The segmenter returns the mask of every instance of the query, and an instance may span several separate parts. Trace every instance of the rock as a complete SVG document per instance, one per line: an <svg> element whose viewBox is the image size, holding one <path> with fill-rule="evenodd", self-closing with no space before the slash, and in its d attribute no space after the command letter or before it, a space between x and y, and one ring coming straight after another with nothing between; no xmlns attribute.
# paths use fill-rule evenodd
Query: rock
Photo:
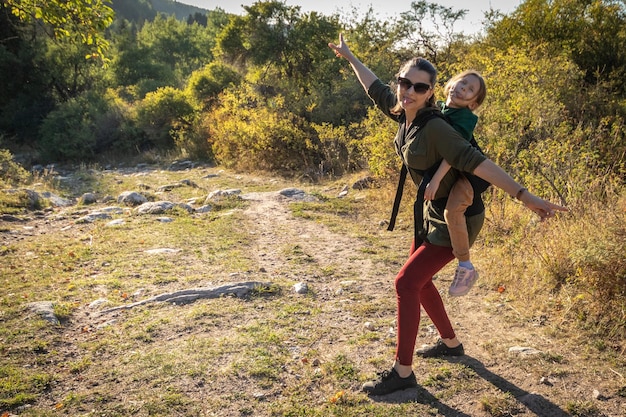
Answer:
<svg viewBox="0 0 626 417"><path fill-rule="evenodd" d="M110 326L116 323L117 321L116 319L112 319L105 322L101 323L96 326L97 329L102 329Z"/></svg>
<svg viewBox="0 0 626 417"><path fill-rule="evenodd" d="M177 253L181 251L180 249L166 248L155 248L157 249L152 249L144 251L145 253L150 254L164 254Z"/></svg>
<svg viewBox="0 0 626 417"><path fill-rule="evenodd" d="M207 213L211 211L213 207L211 205L206 204L202 206L195 209L195 212L198 213Z"/></svg>
<svg viewBox="0 0 626 417"><path fill-rule="evenodd" d="M145 202L135 209L138 213L143 214L161 214L175 207L174 203L167 201L159 201L157 202Z"/></svg>
<svg viewBox="0 0 626 417"><path fill-rule="evenodd" d="M219 198L233 196L241 194L241 190L239 189L229 189L225 190L217 190L210 192L205 201L205 204L207 204L214 200Z"/></svg>
<svg viewBox="0 0 626 417"><path fill-rule="evenodd" d="M285 197L299 199L300 197L305 195L305 193L303 190L295 188L286 188L279 191L279 195L281 195Z"/></svg>
<svg viewBox="0 0 626 417"><path fill-rule="evenodd" d="M168 168L168 170L173 171L180 171L193 168L195 166L193 162L188 160L184 160L182 161L176 161L172 162Z"/></svg>
<svg viewBox="0 0 626 417"><path fill-rule="evenodd" d="M1 214L0 217L0 221L13 222L21 222L25 220L12 215L6 214Z"/></svg>
<svg viewBox="0 0 626 417"><path fill-rule="evenodd" d="M93 193L85 193L79 198L78 203L80 205L89 205L94 204L97 202L97 198L95 194Z"/></svg>
<svg viewBox="0 0 626 417"><path fill-rule="evenodd" d="M126 223L124 219L116 219L106 223L105 227L113 227L123 225Z"/></svg>
<svg viewBox="0 0 626 417"><path fill-rule="evenodd" d="M109 301L108 299L101 298L91 302L88 306L89 308L94 309L99 307L110 302Z"/></svg>
<svg viewBox="0 0 626 417"><path fill-rule="evenodd" d="M368 321L364 323L364 327L366 330L373 331L375 330L375 326L370 322Z"/></svg>
<svg viewBox="0 0 626 417"><path fill-rule="evenodd" d="M92 223L97 220L105 220L113 218L107 213L99 212L92 212L87 215L80 218L75 221L76 224L79 224Z"/></svg>
<svg viewBox="0 0 626 417"><path fill-rule="evenodd" d="M544 385L551 386L553 386L553 382L548 378L546 377L542 377L539 382Z"/></svg>
<svg viewBox="0 0 626 417"><path fill-rule="evenodd" d="M179 183L183 185L188 186L195 188L198 188L197 184L192 181L188 179L184 179L179 181Z"/></svg>
<svg viewBox="0 0 626 417"><path fill-rule="evenodd" d="M279 191L277 195L284 197L300 201L312 202L318 200L313 196L307 195L303 190L295 188L286 188Z"/></svg>
<svg viewBox="0 0 626 417"><path fill-rule="evenodd" d="M28 304L28 308L32 311L37 314L50 323L57 325L60 323L54 312L54 306L53 302L49 301L41 301L39 302L33 302Z"/></svg>
<svg viewBox="0 0 626 417"><path fill-rule="evenodd" d="M171 190L176 188L183 187L184 185L180 183L175 183L177 184L170 184L162 186L160 186L157 190L158 192L162 192L171 191Z"/></svg>
<svg viewBox="0 0 626 417"><path fill-rule="evenodd" d="M301 282L294 285L294 291L299 294L304 294L308 292L308 287L307 283L303 282Z"/></svg>
<svg viewBox="0 0 626 417"><path fill-rule="evenodd" d="M169 217L158 217L154 220L164 223L169 223L173 221L173 219Z"/></svg>
<svg viewBox="0 0 626 417"><path fill-rule="evenodd" d="M109 206L101 208L97 211L101 212L106 213L120 214L123 214L124 210L120 207L116 206Z"/></svg>
<svg viewBox="0 0 626 417"><path fill-rule="evenodd" d="M369 188L375 183L375 181L373 177L368 176L363 178L356 181L352 186L353 189L357 190L361 190Z"/></svg>
<svg viewBox="0 0 626 417"><path fill-rule="evenodd" d="M177 206L185 210L189 213L195 212L194 211L193 207L191 207L191 205L184 203L178 203Z"/></svg>
<svg viewBox="0 0 626 417"><path fill-rule="evenodd" d="M136 192L127 191L120 194L117 199L118 203L122 203L129 206L137 206L147 202L147 198L140 194Z"/></svg>
<svg viewBox="0 0 626 417"><path fill-rule="evenodd" d="M265 393L261 392L257 392L253 393L253 398L257 400L258 401L262 401L266 400L267 396Z"/></svg>
<svg viewBox="0 0 626 417"><path fill-rule="evenodd" d="M511 354L515 354L521 356L531 356L540 354L544 353L542 351L529 347L513 346L515 347L510 347L508 351L510 355Z"/></svg>
<svg viewBox="0 0 626 417"><path fill-rule="evenodd" d="M595 389L594 389L592 393L592 395L593 399L601 401L608 399L603 395L601 394L599 390Z"/></svg>
<svg viewBox="0 0 626 417"><path fill-rule="evenodd" d="M40 194L42 195L41 196L49 201L52 206L57 207L66 207L74 205L76 203L72 200L63 198L59 196L49 192L44 192Z"/></svg>

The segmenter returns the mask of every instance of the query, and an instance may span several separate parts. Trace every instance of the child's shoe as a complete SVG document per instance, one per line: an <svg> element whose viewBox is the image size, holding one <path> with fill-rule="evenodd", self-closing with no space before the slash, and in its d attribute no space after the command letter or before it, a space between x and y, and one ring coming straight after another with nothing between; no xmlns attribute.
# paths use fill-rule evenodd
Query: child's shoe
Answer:
<svg viewBox="0 0 626 417"><path fill-rule="evenodd" d="M454 296L462 296L467 294L476 282L478 278L478 273L473 267L472 269L463 267L464 266L458 266L456 270L454 278L452 283L449 289L449 295Z"/></svg>

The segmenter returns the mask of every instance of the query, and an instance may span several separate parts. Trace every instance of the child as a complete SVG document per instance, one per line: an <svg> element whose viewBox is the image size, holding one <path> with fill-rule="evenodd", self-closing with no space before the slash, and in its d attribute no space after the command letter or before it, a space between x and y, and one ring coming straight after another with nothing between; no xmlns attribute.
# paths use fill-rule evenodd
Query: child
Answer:
<svg viewBox="0 0 626 417"><path fill-rule="evenodd" d="M461 296L467 294L478 279L478 274L470 260L468 235L465 217L465 210L472 204L474 193L472 186L466 177L461 174L449 193L444 215L448 227L453 253L459 261L449 292L451 296ZM481 75L475 71L469 70L456 75L448 81L444 89L446 103L438 102L443 114L447 116L453 127L467 140L471 141L478 118L473 112L482 104L486 96L486 85ZM424 196L425 200L433 200L441 180L451 167L444 159L426 187Z"/></svg>

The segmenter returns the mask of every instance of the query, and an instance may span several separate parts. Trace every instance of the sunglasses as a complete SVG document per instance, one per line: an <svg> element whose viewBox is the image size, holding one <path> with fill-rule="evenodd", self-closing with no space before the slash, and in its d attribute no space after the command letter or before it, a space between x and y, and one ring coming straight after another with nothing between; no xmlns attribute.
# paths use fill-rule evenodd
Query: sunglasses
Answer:
<svg viewBox="0 0 626 417"><path fill-rule="evenodd" d="M426 92L432 88L429 84L420 82L416 83L412 83L412 81L406 78L398 77L397 84L401 87L408 90L412 87L416 93L421 94Z"/></svg>

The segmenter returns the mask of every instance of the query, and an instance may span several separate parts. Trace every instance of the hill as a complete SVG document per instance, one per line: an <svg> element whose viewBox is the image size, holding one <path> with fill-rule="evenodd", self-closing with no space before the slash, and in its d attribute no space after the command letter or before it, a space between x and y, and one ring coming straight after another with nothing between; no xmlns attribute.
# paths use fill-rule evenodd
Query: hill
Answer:
<svg viewBox="0 0 626 417"><path fill-rule="evenodd" d="M191 15L200 14L205 15L211 12L209 10L181 3L171 0L113 0L111 6L115 12L117 19L125 19L132 22L152 21L156 16L158 12L169 16L174 14L178 20L185 20Z"/></svg>

